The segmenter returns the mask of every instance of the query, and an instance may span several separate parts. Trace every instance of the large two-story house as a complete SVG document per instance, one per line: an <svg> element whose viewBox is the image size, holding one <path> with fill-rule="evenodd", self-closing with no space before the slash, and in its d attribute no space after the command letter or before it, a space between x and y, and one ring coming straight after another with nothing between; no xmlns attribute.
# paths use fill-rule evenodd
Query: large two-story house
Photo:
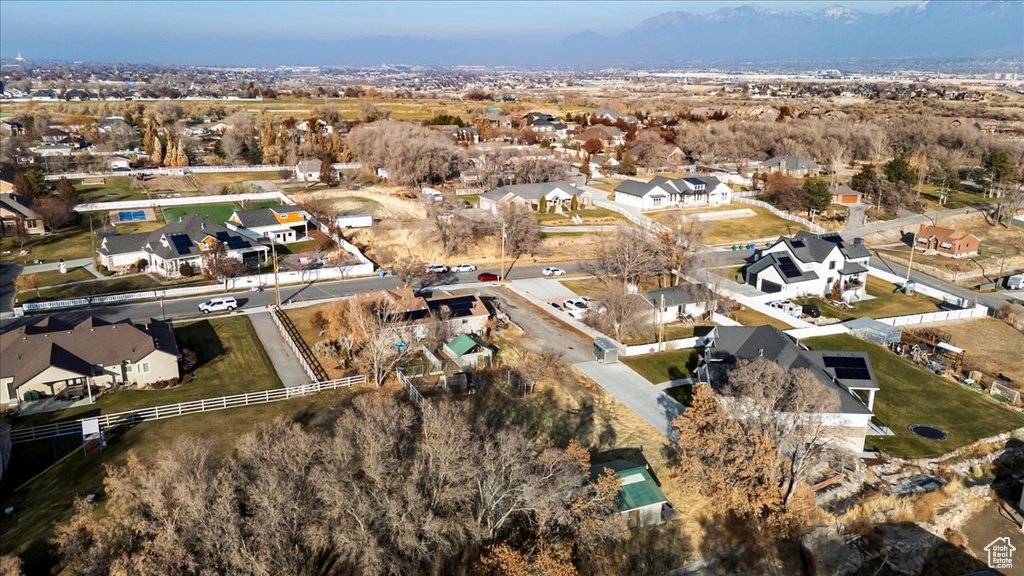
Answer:
<svg viewBox="0 0 1024 576"><path fill-rule="evenodd" d="M196 272L202 269L206 255L212 254L219 244L223 244L228 257L239 260L249 268L266 261L269 248L200 215L191 214L156 230L146 233L111 236L104 238L97 250L102 264L112 270L126 269L140 260L148 262L147 271L169 278L179 277L182 264L188 264Z"/></svg>
<svg viewBox="0 0 1024 576"><path fill-rule="evenodd" d="M841 299L846 302L861 300L865 294L870 254L867 248L857 239L851 244L835 233L817 235L802 231L791 237L781 237L770 247L760 251L756 256L756 260L744 269L746 283L765 293L776 294L785 298L805 296L829 297L833 292L835 284L839 282Z"/></svg>
<svg viewBox="0 0 1024 576"><path fill-rule="evenodd" d="M728 374L740 360L750 360L762 357L774 362L785 371L800 368L810 370L827 393L838 398L836 412L822 415L822 423L828 436L838 444L857 452L862 452L872 416L875 395L880 390L867 352L821 351L803 349L794 339L774 327L766 325L761 327L725 326L716 327L708 335L703 357L697 368L698 379L720 390L728 381Z"/></svg>
<svg viewBox="0 0 1024 576"><path fill-rule="evenodd" d="M235 211L225 224L229 229L254 239L265 238L279 244L286 244L299 241L308 236L310 226L308 221L310 216L301 206L274 206L257 209Z"/></svg>
<svg viewBox="0 0 1024 576"><path fill-rule="evenodd" d="M669 178L662 176L657 176L646 182L626 180L617 186L614 193L614 202L637 207L643 210L652 210L680 206L722 205L732 203L732 189L716 177L701 177Z"/></svg>

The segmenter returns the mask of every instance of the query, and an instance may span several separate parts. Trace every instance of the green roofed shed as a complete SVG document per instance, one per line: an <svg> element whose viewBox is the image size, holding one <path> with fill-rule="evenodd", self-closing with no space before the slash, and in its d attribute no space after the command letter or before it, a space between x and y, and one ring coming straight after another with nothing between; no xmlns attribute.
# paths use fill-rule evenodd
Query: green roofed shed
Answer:
<svg viewBox="0 0 1024 576"><path fill-rule="evenodd" d="M605 469L612 469L619 479L621 486L621 490L616 502L617 507L620 512L627 515L630 526L647 526L657 524L662 521L662 508L669 502L645 466L639 466L635 463L623 460L614 460L592 465L592 477L596 478L603 473Z"/></svg>
<svg viewBox="0 0 1024 576"><path fill-rule="evenodd" d="M469 334L460 334L445 345L443 349L444 355L454 361L464 370L472 370L483 365L489 365L493 354L493 348L476 336Z"/></svg>

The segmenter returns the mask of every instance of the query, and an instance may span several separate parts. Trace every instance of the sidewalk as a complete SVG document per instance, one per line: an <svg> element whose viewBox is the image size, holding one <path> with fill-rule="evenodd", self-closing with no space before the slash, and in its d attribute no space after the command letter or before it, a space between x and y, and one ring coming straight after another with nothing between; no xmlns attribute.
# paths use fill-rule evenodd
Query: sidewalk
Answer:
<svg viewBox="0 0 1024 576"><path fill-rule="evenodd" d="M285 341L268 312L249 314L250 320L280 379L285 387L296 387L312 383L291 348Z"/></svg>
<svg viewBox="0 0 1024 576"><path fill-rule="evenodd" d="M59 269L59 262L48 262L48 263L26 266L22 269L21 274L29 274L50 271L54 271ZM65 260L64 263L67 269L90 266L93 262L92 258L81 258L79 259ZM90 270L95 274L95 270Z"/></svg>

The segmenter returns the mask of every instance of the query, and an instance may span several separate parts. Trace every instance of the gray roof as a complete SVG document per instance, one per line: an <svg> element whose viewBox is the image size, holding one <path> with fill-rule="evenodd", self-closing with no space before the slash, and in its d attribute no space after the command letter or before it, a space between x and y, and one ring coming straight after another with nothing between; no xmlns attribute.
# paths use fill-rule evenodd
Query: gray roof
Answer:
<svg viewBox="0 0 1024 576"><path fill-rule="evenodd" d="M573 187L569 182L560 182L536 183L511 185L499 187L484 193L480 196L496 201L500 200L510 194L526 200L538 200L556 189L562 190L569 194L575 195L583 191Z"/></svg>
<svg viewBox="0 0 1024 576"><path fill-rule="evenodd" d="M660 305L662 296L664 296L664 303L666 307L683 305L695 303L697 300L688 288L681 286L674 286L647 291L644 296L650 303L656 307Z"/></svg>
<svg viewBox="0 0 1024 576"><path fill-rule="evenodd" d="M784 160L787 170L801 170L812 169L810 170L821 169L814 160L808 158L786 155L784 156L776 156L766 161L762 162L762 166L773 167L779 166Z"/></svg>
<svg viewBox="0 0 1024 576"><path fill-rule="evenodd" d="M662 176L656 176L647 182L641 182L630 180L623 181L614 191L641 197L657 187L668 193L672 193L684 195L689 194L701 194L712 191L722 183L718 178L708 177L689 177L672 179ZM698 191L698 185L704 185L704 190Z"/></svg>
<svg viewBox="0 0 1024 576"><path fill-rule="evenodd" d="M133 362L141 360L156 349L178 357L179 351L170 323L151 319L147 324L134 324L129 320L110 322L90 316L74 325L48 317L0 335L0 348L4 361L0 367L0 378L13 378L8 390L13 393L17 387L31 379L50 366L56 366L84 376L92 376L92 365L114 366L128 360Z"/></svg>
<svg viewBox="0 0 1024 576"><path fill-rule="evenodd" d="M28 198L12 193L4 193L0 195L0 207L20 214L26 218L34 219L40 217L31 208L31 202Z"/></svg>
<svg viewBox="0 0 1024 576"><path fill-rule="evenodd" d="M248 228L252 228L281 225L274 214L284 214L304 211L300 206L280 206L249 210L236 211L232 217L237 217L242 226Z"/></svg>
<svg viewBox="0 0 1024 576"><path fill-rule="evenodd" d="M770 267L774 267L784 282L788 284L813 280L820 278L814 271L801 271L788 255L773 253L765 254L765 255L755 262L747 267L747 275L756 274Z"/></svg>
<svg viewBox="0 0 1024 576"><path fill-rule="evenodd" d="M632 180L625 180L615 188L615 193L621 193L633 196L642 197L651 191L653 187L651 184Z"/></svg>
<svg viewBox="0 0 1024 576"><path fill-rule="evenodd" d="M97 251L109 255L141 251L156 255L164 259L175 259L203 254L198 244L204 239L210 237L224 243L229 251L253 249L264 251L268 248L259 245L239 234L198 214L189 214L178 220L149 233L106 237Z"/></svg>
<svg viewBox="0 0 1024 576"><path fill-rule="evenodd" d="M856 318L842 322L842 325L852 330L867 329L875 330L881 332L888 332L893 330L900 331L901 329L868 317L862 317L860 318Z"/></svg>
<svg viewBox="0 0 1024 576"><path fill-rule="evenodd" d="M788 246L790 252L799 260L806 263L814 262L823 263L837 245L844 257L848 259L857 259L868 258L870 254L866 246L853 244L844 240L840 235L835 233L815 234L801 230L792 237L780 237L775 244L782 242Z"/></svg>
<svg viewBox="0 0 1024 576"><path fill-rule="evenodd" d="M868 271L868 268L858 263L850 261L845 263L843 267L840 270L840 274L847 275L858 274L863 273Z"/></svg>
<svg viewBox="0 0 1024 576"><path fill-rule="evenodd" d="M707 348L710 357L720 361L712 363L712 379L714 384L722 384L723 378L738 360L762 357L775 362L783 370L802 368L810 370L824 387L838 395L841 413L852 414L871 414L863 402L852 393L848 388L867 389L879 389L869 358L865 352L844 352L804 350L787 334L769 325L756 327L733 327L719 326L711 334L714 338ZM866 367L866 379L846 377L840 379L835 368L828 364L843 364L844 362L861 363Z"/></svg>

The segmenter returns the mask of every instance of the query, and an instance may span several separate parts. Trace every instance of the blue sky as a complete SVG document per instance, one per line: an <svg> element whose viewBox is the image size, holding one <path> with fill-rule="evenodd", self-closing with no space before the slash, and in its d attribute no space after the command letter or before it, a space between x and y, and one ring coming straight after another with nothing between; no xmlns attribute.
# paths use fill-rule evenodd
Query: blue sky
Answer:
<svg viewBox="0 0 1024 576"><path fill-rule="evenodd" d="M4 0L0 4L0 57L13 58L19 51L27 58L127 62L139 61L221 63L245 60L246 44L255 43L255 53L261 40L324 42L345 38L385 35L439 38L486 38L527 40L561 36L589 29L606 35L634 26L646 18L669 11L712 12L722 7L752 4L782 10L817 10L839 4L866 12L883 13L914 1L801 1L753 2L735 1L673 2L252 2L24 2Z"/></svg>

